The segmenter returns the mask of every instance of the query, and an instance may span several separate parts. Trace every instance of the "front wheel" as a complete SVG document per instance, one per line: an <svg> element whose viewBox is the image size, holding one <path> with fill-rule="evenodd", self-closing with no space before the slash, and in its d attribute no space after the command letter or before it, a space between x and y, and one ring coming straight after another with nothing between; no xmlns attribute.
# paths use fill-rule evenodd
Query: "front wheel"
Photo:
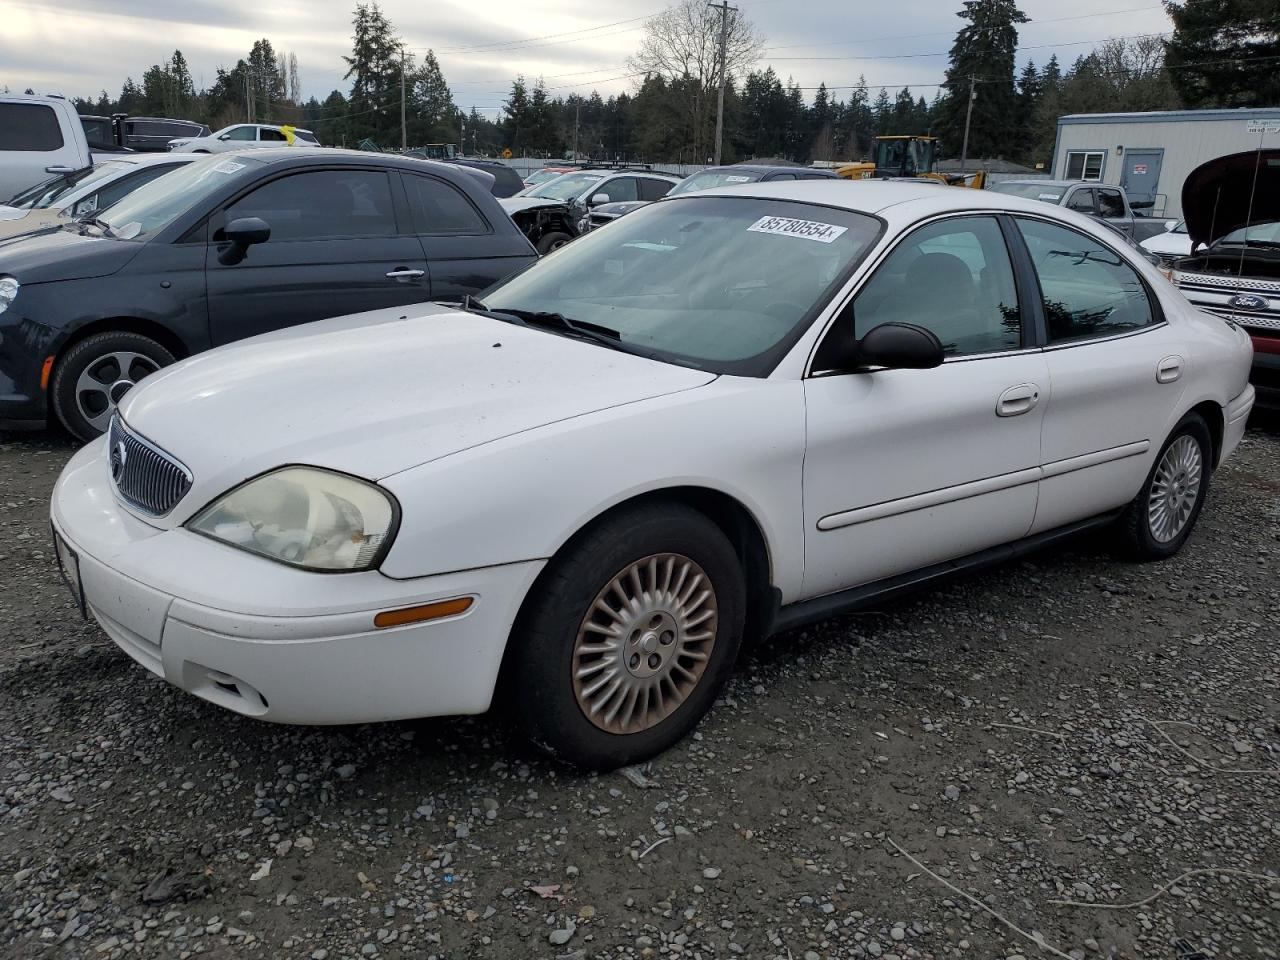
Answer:
<svg viewBox="0 0 1280 960"><path fill-rule="evenodd" d="M1171 557L1179 551L1190 535L1200 514L1207 493L1212 465L1212 443L1207 425L1199 415L1192 413L1182 419L1164 443L1142 489L1126 509L1119 522L1120 542L1125 553L1137 560L1157 560Z"/></svg>
<svg viewBox="0 0 1280 960"><path fill-rule="evenodd" d="M704 515L688 507L673 504L642 506L606 520L571 544L546 570L511 642L517 645L511 676L521 721L536 743L553 755L584 768L611 769L649 757L679 741L704 715L728 677L741 643L745 605L743 576L736 553L722 531Z"/></svg>
<svg viewBox="0 0 1280 960"><path fill-rule="evenodd" d="M160 344L148 337L130 332L107 332L90 336L69 348L56 366L50 390L55 414L64 426L79 439L88 441L105 432L120 400L139 380L174 361L174 356Z"/></svg>
<svg viewBox="0 0 1280 960"><path fill-rule="evenodd" d="M540 255L544 255L565 245L571 241L572 237L567 233L559 231L551 231L544 234L539 240L536 246L537 251Z"/></svg>

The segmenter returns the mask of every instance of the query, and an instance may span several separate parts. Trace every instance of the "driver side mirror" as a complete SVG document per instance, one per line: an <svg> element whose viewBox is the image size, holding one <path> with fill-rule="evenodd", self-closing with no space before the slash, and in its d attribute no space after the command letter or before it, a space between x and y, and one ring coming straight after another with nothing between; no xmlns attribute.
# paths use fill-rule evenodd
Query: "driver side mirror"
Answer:
<svg viewBox="0 0 1280 960"><path fill-rule="evenodd" d="M889 322L881 324L871 329L854 345L851 358L855 367L881 367L891 369L929 369L942 365L944 358L944 349L940 340L930 329L914 324Z"/></svg>
<svg viewBox="0 0 1280 960"><path fill-rule="evenodd" d="M602 192L594 194L590 201L590 205L593 206L610 202L610 195L606 193Z"/></svg>
<svg viewBox="0 0 1280 960"><path fill-rule="evenodd" d="M231 139L231 135L229 132L223 134L218 137L218 140L223 141L227 141Z"/></svg>
<svg viewBox="0 0 1280 960"><path fill-rule="evenodd" d="M232 219L223 230L225 245L220 251L218 257L220 263L230 266L240 263L245 259L249 246L269 241L271 231L269 225L260 218L254 217Z"/></svg>
<svg viewBox="0 0 1280 960"><path fill-rule="evenodd" d="M1172 219L1164 221L1164 227L1166 232L1172 232L1176 227L1178 221Z"/></svg>

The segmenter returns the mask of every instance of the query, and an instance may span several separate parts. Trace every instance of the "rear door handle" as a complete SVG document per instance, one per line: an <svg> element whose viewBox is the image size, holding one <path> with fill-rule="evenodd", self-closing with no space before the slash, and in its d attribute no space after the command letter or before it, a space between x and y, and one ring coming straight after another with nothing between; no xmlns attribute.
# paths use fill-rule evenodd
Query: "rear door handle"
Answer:
<svg viewBox="0 0 1280 960"><path fill-rule="evenodd" d="M413 269L402 267L397 268L384 274L387 278L396 280L400 282L405 282L423 277L426 271L419 269Z"/></svg>
<svg viewBox="0 0 1280 960"><path fill-rule="evenodd" d="M1158 383L1171 383L1176 381L1182 376L1184 361L1180 356L1169 356L1162 359L1158 364L1156 378Z"/></svg>
<svg viewBox="0 0 1280 960"><path fill-rule="evenodd" d="M1021 415L1030 411L1037 405L1039 397L1039 386L1033 383L1023 383L1011 387L1002 392L997 401L996 410L996 415L1000 417L1009 417Z"/></svg>

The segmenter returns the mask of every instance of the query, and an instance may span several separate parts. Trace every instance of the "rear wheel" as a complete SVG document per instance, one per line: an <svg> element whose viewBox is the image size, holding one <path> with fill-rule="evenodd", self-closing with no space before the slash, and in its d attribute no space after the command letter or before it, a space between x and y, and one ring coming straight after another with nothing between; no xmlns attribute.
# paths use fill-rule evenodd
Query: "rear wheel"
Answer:
<svg viewBox="0 0 1280 960"><path fill-rule="evenodd" d="M643 506L608 519L569 546L539 580L538 591L510 642L517 644L511 677L522 723L537 744L559 758L584 767L610 769L652 756L680 740L705 714L730 673L741 642L745 605L743 575L734 549L715 523L691 508L673 504Z"/></svg>
<svg viewBox="0 0 1280 960"><path fill-rule="evenodd" d="M570 242L572 238L568 233L557 231L551 231L546 233L541 237L536 245L537 252L542 256Z"/></svg>
<svg viewBox="0 0 1280 960"><path fill-rule="evenodd" d="M1190 413L1180 421L1162 447L1142 489L1126 509L1119 522L1120 543L1127 554L1138 560L1164 559L1177 553L1189 537L1199 517L1208 488L1212 461L1212 444L1208 428L1201 416Z"/></svg>
<svg viewBox="0 0 1280 960"><path fill-rule="evenodd" d="M88 441L105 432L120 400L139 380L174 361L174 356L159 343L145 336L129 332L107 332L93 335L73 345L60 360L55 370L50 390L56 417L76 437Z"/></svg>

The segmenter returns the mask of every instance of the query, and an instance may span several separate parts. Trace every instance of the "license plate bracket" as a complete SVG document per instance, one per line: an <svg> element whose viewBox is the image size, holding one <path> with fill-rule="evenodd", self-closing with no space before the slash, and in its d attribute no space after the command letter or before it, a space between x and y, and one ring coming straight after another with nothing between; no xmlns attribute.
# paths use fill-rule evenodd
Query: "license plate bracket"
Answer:
<svg viewBox="0 0 1280 960"><path fill-rule="evenodd" d="M87 620L87 609L80 569L78 555L54 529L53 534L55 556L60 575L75 599L81 618Z"/></svg>

